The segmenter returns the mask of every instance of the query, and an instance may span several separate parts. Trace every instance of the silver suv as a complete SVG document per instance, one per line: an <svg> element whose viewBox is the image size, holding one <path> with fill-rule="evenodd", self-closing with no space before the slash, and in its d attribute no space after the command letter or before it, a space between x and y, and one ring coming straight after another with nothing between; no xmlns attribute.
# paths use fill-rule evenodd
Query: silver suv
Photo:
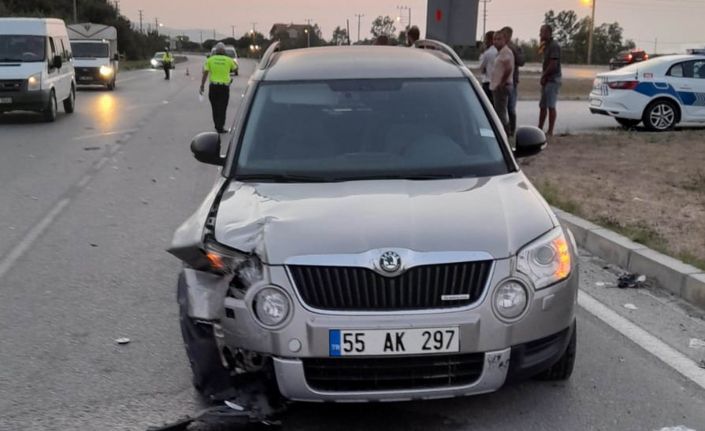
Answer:
<svg viewBox="0 0 705 431"><path fill-rule="evenodd" d="M551 209L520 170L515 158L535 155L547 144L544 134L534 127L519 128L513 150L479 84L453 51L436 41L419 41L416 49L393 47L329 47L279 52L276 43L267 51L250 81L223 157L218 133L202 133L190 144L197 160L222 167L221 174L200 208L176 231L170 252L186 263L177 284L183 335L197 390L214 399L244 375L271 383L286 399L304 401L390 401L452 397L495 391L511 380L533 377L558 380L571 376L576 350L575 308L578 285L576 248L570 232L560 226Z"/></svg>

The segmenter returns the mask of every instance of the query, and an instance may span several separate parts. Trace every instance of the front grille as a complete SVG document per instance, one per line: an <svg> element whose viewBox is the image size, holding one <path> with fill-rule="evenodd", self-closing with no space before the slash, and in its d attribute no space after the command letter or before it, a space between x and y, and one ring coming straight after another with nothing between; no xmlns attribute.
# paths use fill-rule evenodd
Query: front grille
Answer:
<svg viewBox="0 0 705 431"><path fill-rule="evenodd" d="M461 263L430 265L415 267L396 277L385 277L369 269L359 267L289 266L294 284L304 302L310 306L319 309L342 311L380 311L411 310L458 307L471 304L479 299L482 295L490 273L492 261L478 261ZM463 298L449 300L448 296L459 298L455 295L467 295Z"/></svg>
<svg viewBox="0 0 705 431"><path fill-rule="evenodd" d="M24 81L22 80L0 80L0 92L17 92L21 91Z"/></svg>
<svg viewBox="0 0 705 431"><path fill-rule="evenodd" d="M382 358L307 358L302 360L306 379L309 386L315 390L335 392L350 391L354 392L367 391L403 390L455 387L469 385L477 381L482 373L484 361L484 353L450 355Z"/></svg>
<svg viewBox="0 0 705 431"><path fill-rule="evenodd" d="M93 80L99 80L101 77L99 70L99 68L91 67L77 67L75 71L77 79L85 78L89 78Z"/></svg>

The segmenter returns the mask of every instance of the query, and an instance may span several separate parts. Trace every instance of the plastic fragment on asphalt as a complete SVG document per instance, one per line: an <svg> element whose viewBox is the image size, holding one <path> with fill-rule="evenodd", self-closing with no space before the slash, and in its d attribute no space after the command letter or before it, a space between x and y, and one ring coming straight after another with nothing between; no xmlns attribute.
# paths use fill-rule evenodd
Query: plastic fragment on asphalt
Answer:
<svg viewBox="0 0 705 431"><path fill-rule="evenodd" d="M689 347L695 349L705 349L705 340L703 340L695 338L691 338L689 342Z"/></svg>
<svg viewBox="0 0 705 431"><path fill-rule="evenodd" d="M225 400L224 403L225 405L234 410L239 411L243 411L245 410L244 407L227 400Z"/></svg>
<svg viewBox="0 0 705 431"><path fill-rule="evenodd" d="M116 343L120 345L125 345L130 343L131 341L129 338L123 337L115 340Z"/></svg>
<svg viewBox="0 0 705 431"><path fill-rule="evenodd" d="M638 307L631 303L626 303L628 304L624 304L624 308L631 310L638 310Z"/></svg>

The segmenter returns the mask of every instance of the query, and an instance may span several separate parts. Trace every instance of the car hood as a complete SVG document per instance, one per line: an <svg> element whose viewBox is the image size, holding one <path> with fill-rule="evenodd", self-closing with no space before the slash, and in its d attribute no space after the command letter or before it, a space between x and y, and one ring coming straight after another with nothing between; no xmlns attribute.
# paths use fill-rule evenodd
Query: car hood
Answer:
<svg viewBox="0 0 705 431"><path fill-rule="evenodd" d="M546 203L521 172L497 177L426 181L393 180L377 181L357 181L327 184L231 183L224 192L218 210L215 231L216 241L247 253L256 253L265 263L278 265L295 256L330 254L354 254L376 249L392 248L419 251L485 251L495 258L505 258L515 254L521 247L557 225L557 220Z"/></svg>

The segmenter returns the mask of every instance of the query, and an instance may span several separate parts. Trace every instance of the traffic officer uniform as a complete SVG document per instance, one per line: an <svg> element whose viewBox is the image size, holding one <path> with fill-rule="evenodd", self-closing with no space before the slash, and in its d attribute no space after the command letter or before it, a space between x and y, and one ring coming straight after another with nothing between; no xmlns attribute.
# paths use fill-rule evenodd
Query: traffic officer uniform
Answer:
<svg viewBox="0 0 705 431"><path fill-rule="evenodd" d="M170 72L174 59L171 53L167 50L164 55L162 59L162 64L164 69L165 75L165 79L168 80L170 79Z"/></svg>
<svg viewBox="0 0 705 431"><path fill-rule="evenodd" d="M204 76L207 72L210 78L209 93L209 99L211 104L213 119L216 131L220 133L225 133L224 124L225 126L227 108L229 101L231 78L230 73L236 70L237 66L232 58L227 55L216 54L209 57L206 61L204 67ZM205 75L203 81L205 83Z"/></svg>

